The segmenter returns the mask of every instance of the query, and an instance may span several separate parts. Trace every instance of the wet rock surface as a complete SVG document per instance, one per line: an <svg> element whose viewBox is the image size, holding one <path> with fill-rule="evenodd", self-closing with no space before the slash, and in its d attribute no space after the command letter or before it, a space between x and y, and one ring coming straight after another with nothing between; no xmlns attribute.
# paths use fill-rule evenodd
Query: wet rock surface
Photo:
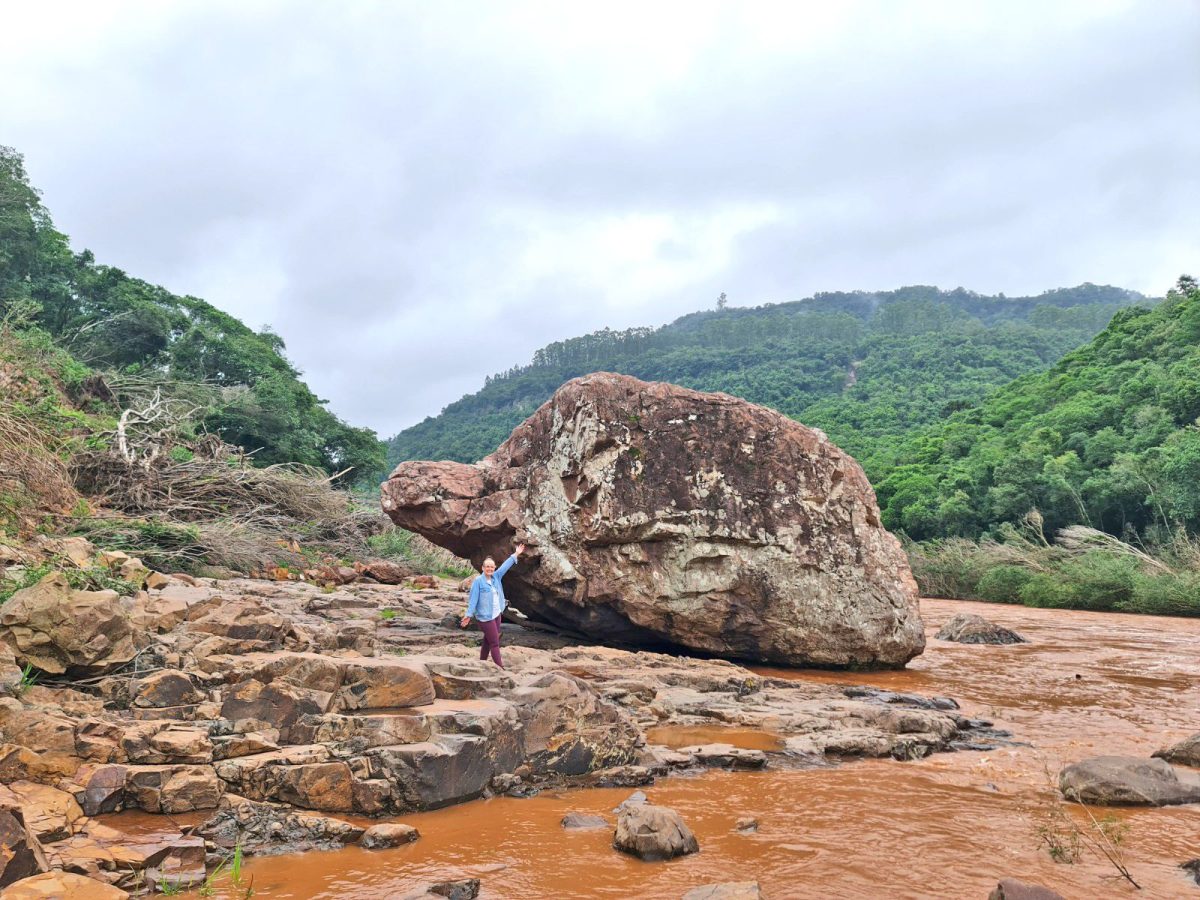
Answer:
<svg viewBox="0 0 1200 900"><path fill-rule="evenodd" d="M1200 731L1169 747L1156 751L1152 756L1165 760L1170 763L1200 768Z"/></svg>
<svg viewBox="0 0 1200 900"><path fill-rule="evenodd" d="M936 634L937 639L969 644L982 644L1003 645L1027 643L1026 639L1009 629L991 622L980 615L961 613L948 620Z"/></svg>
<svg viewBox="0 0 1200 900"><path fill-rule="evenodd" d="M3 894L4 900L126 900L131 896L128 892L81 875L65 872L55 871L41 874L24 879L13 884L6 888Z"/></svg>
<svg viewBox="0 0 1200 900"><path fill-rule="evenodd" d="M658 861L698 852L699 846L695 835L675 810L647 803L623 804L619 812L613 842L616 849L648 861Z"/></svg>
<svg viewBox="0 0 1200 900"><path fill-rule="evenodd" d="M752 881L743 882L727 882L700 886L688 891L682 896L682 900L764 900L764 896L761 891L758 882Z"/></svg>
<svg viewBox="0 0 1200 900"><path fill-rule="evenodd" d="M645 786L670 773L714 767L808 767L855 755L914 757L978 737L982 729L956 712L952 701L764 677L728 662L587 645L532 627L504 624L506 672L478 659L478 634L451 625L464 604L452 581L420 590L362 582L336 589L244 579L187 583L172 576L170 585L130 598L132 610L145 621L136 658L85 679L49 676L17 697L0 697L0 799L53 869L124 889L143 883L202 881L204 872L240 842L248 855L340 848L361 841L366 827L355 816L392 816L501 793L522 797L569 786ZM714 739L675 749L646 742L646 730L665 725L767 729L779 736L778 750L748 750ZM125 834L93 817L134 809L163 816L163 829L152 838ZM28 867L20 836L13 829L8 860L14 874ZM179 813L201 823L184 827L171 824Z"/></svg>
<svg viewBox="0 0 1200 900"><path fill-rule="evenodd" d="M1173 767L1164 760L1135 757L1101 756L1083 760L1065 767L1059 774L1059 787L1064 796L1085 803L1100 805L1140 805L1159 806L1200 802L1200 773Z"/></svg>
<svg viewBox="0 0 1200 900"><path fill-rule="evenodd" d="M1006 878L999 881L996 887L990 892L988 900L1066 900L1063 896L1057 892L1040 885L1031 884L1012 878Z"/></svg>
<svg viewBox="0 0 1200 900"><path fill-rule="evenodd" d="M672 645L727 658L829 666L900 667L925 647L914 582L899 543L881 526L875 496L860 467L818 431L736 398L600 372L568 382L489 457L474 466L448 462L406 462L383 485L383 507L396 523L480 564L487 555L503 558L517 539L530 544L530 554L505 577L506 596L525 614L607 642L645 646Z"/></svg>

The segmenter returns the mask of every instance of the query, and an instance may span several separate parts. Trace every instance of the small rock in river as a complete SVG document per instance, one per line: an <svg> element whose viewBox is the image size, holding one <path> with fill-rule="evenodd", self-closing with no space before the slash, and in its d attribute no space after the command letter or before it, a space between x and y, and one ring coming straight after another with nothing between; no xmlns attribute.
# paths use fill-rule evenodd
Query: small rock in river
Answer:
<svg viewBox="0 0 1200 900"><path fill-rule="evenodd" d="M563 817L561 821L562 827L569 830L604 828L608 827L608 822L602 817L598 815L575 812L570 812Z"/></svg>
<svg viewBox="0 0 1200 900"><path fill-rule="evenodd" d="M362 837L360 842L361 846L367 849L374 849L389 848L412 842L419 838L419 831L414 827L400 823L384 823L369 827Z"/></svg>
<svg viewBox="0 0 1200 900"><path fill-rule="evenodd" d="M744 817L737 820L735 830L741 833L749 833L756 832L760 826L757 818L751 817Z"/></svg>
<svg viewBox="0 0 1200 900"><path fill-rule="evenodd" d="M936 635L936 639L971 644L989 644L1002 645L1028 642L1015 632L991 622L978 615L965 613L961 613L954 616L943 625Z"/></svg>
<svg viewBox="0 0 1200 900"><path fill-rule="evenodd" d="M1001 880L989 895L988 900L1066 900L1060 894L1043 886L1030 884L1011 878Z"/></svg>
<svg viewBox="0 0 1200 900"><path fill-rule="evenodd" d="M696 837L677 812L669 808L644 803L622 807L620 811L612 845L618 850L637 856L644 860L662 860L697 852L699 848Z"/></svg>
<svg viewBox="0 0 1200 900"><path fill-rule="evenodd" d="M758 882L730 882L704 885L691 889L680 900L761 900L762 895Z"/></svg>

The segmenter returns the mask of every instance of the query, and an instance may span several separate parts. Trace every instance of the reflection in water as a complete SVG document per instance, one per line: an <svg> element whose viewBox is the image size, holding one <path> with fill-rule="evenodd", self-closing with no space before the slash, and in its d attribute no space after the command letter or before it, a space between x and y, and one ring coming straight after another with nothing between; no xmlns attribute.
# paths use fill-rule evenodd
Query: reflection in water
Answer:
<svg viewBox="0 0 1200 900"><path fill-rule="evenodd" d="M629 790L577 790L525 799L497 798L399 818L421 829L420 841L394 850L317 853L251 860L247 866L257 898L386 898L426 881L479 876L486 898L679 898L687 889L709 881L758 880L770 898L985 897L999 878L1009 876L1044 884L1071 898L1200 896L1176 866L1200 854L1200 807L1117 811L1129 827L1124 850L1142 893L1110 877L1112 869L1091 858L1072 866L1055 864L1037 844L1037 811L1058 802L1050 781L1063 763L1099 753L1144 755L1200 729L1200 621L1010 607L923 600L930 646L906 671L864 674L761 669L777 676L953 696L968 715L989 717L1031 746L938 755L916 762L864 761L821 770L709 773L662 780L647 791L652 801L677 808L699 837L701 853L668 863L645 863L612 851L610 831L563 831L558 822L566 811L594 812L608 817ZM952 644L931 639L942 622L963 609L977 612L1030 638L1031 644L997 647ZM751 814L761 821L756 834L735 833L735 820ZM702 742L716 739L721 730L703 729Z"/></svg>

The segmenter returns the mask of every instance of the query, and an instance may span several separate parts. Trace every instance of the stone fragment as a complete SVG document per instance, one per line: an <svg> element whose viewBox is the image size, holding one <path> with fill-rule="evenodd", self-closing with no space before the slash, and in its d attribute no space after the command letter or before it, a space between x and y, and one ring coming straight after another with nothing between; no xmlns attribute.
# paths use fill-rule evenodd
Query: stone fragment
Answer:
<svg viewBox="0 0 1200 900"><path fill-rule="evenodd" d="M259 732L248 732L222 736L214 736L210 738L213 745L213 760L221 760L267 752L279 749L278 744L267 735Z"/></svg>
<svg viewBox="0 0 1200 900"><path fill-rule="evenodd" d="M17 592L0 609L0 635L14 647L18 660L50 674L93 674L129 662L135 654L129 604L114 591L84 591L72 589L61 573L51 572L35 585Z"/></svg>
<svg viewBox="0 0 1200 900"><path fill-rule="evenodd" d="M1012 878L1006 878L999 881L996 887L990 892L988 900L1066 900L1062 895L1044 886L1031 884Z"/></svg>
<svg viewBox="0 0 1200 900"><path fill-rule="evenodd" d="M409 567L395 562L383 560L370 560L356 563L354 567L359 574L367 576L382 584L391 585L398 585L403 584L405 580L413 574Z"/></svg>
<svg viewBox="0 0 1200 900"><path fill-rule="evenodd" d="M319 693L299 688L282 681L268 684L249 678L227 691L221 706L221 717L233 722L237 730L258 730L264 727L277 729L282 740L287 741L289 728L304 715L323 713L327 702Z"/></svg>
<svg viewBox="0 0 1200 900"><path fill-rule="evenodd" d="M150 742L151 749L162 757L162 761L176 763L211 763L213 759L213 746L206 730L201 728L176 727L164 729L153 736Z"/></svg>
<svg viewBox="0 0 1200 900"><path fill-rule="evenodd" d="M24 815L19 807L0 807L0 888L9 885L19 880L44 872L47 868L47 863L40 843L34 833L26 829Z"/></svg>
<svg viewBox="0 0 1200 900"><path fill-rule="evenodd" d="M431 703L435 698L433 685L423 663L385 657L347 660L342 665L342 685L337 694L339 709L346 710L413 707Z"/></svg>
<svg viewBox="0 0 1200 900"><path fill-rule="evenodd" d="M23 879L8 886L3 893L3 900L128 900L130 893L113 886L81 875L59 871L51 871Z"/></svg>
<svg viewBox="0 0 1200 900"><path fill-rule="evenodd" d="M1173 745L1156 751L1152 756L1165 760L1170 763L1195 767L1200 767L1200 731Z"/></svg>
<svg viewBox="0 0 1200 900"><path fill-rule="evenodd" d="M743 817L738 819L735 825L735 830L741 833L753 833L758 831L759 825L758 819L753 817Z"/></svg>
<svg viewBox="0 0 1200 900"><path fill-rule="evenodd" d="M147 590L159 590L168 586L171 582L171 578L164 574L157 572L152 572L145 578L145 586Z"/></svg>
<svg viewBox="0 0 1200 900"><path fill-rule="evenodd" d="M1063 768L1059 775L1059 788L1065 797L1084 803L1099 805L1144 805L1159 806L1200 802L1200 773L1173 767L1164 760L1114 756L1101 756L1086 759Z"/></svg>
<svg viewBox="0 0 1200 900"><path fill-rule="evenodd" d="M363 835L359 844L366 849L378 849L395 847L415 841L419 838L419 831L414 827L400 823L385 823L369 827Z"/></svg>
<svg viewBox="0 0 1200 900"><path fill-rule="evenodd" d="M636 761L641 734L627 713L604 699L585 681L557 672L548 672L534 677L511 692L521 720L525 761L536 774L579 775L590 771L625 765Z"/></svg>
<svg viewBox="0 0 1200 900"><path fill-rule="evenodd" d="M936 634L936 639L969 644L983 644L1004 645L1028 642L1022 636L1011 630L991 622L979 615L960 612L948 620Z"/></svg>
<svg viewBox="0 0 1200 900"><path fill-rule="evenodd" d="M62 784L63 789L73 796L85 815L89 817L119 811L123 805L127 772L125 766L88 763L83 763L70 779Z"/></svg>
<svg viewBox="0 0 1200 900"><path fill-rule="evenodd" d="M222 795L221 785L211 765L136 765L127 767L125 793L127 806L133 806L148 812L169 814L216 808Z"/></svg>
<svg viewBox="0 0 1200 900"><path fill-rule="evenodd" d="M479 895L481 884L480 879L463 879L427 884L415 890L399 896L398 900L475 900Z"/></svg>
<svg viewBox="0 0 1200 900"><path fill-rule="evenodd" d="M218 812L195 830L197 835L212 843L220 850L231 851L239 844L245 853L253 855L273 855L314 850L335 850L359 840L364 832L363 828L340 819L296 810L281 804L254 801L229 793L222 799Z"/></svg>
<svg viewBox="0 0 1200 900"><path fill-rule="evenodd" d="M130 558L121 563L117 570L117 574L123 579L141 587L151 572L140 559Z"/></svg>
<svg viewBox="0 0 1200 900"><path fill-rule="evenodd" d="M89 568L96 553L96 548L91 542L81 537L68 537L60 540L60 553L68 559L78 568Z"/></svg>
<svg viewBox="0 0 1200 900"><path fill-rule="evenodd" d="M696 852L700 849L695 836L675 810L647 803L624 805L619 811L613 844L616 849L649 861L667 859Z"/></svg>
<svg viewBox="0 0 1200 900"><path fill-rule="evenodd" d="M235 600L207 607L203 614L189 621L188 627L191 632L205 633L238 641L258 641L274 647L281 647L290 630L289 624L283 616L252 597L240 597Z"/></svg>
<svg viewBox="0 0 1200 900"><path fill-rule="evenodd" d="M177 707L198 704L205 696L196 689L191 679L182 671L167 669L150 674L135 681L130 688L131 700L134 706L145 708L158 708Z"/></svg>
<svg viewBox="0 0 1200 900"><path fill-rule="evenodd" d="M598 815L578 812L570 812L561 818L561 826L568 830L581 830L607 828L609 824L604 818Z"/></svg>
<svg viewBox="0 0 1200 900"><path fill-rule="evenodd" d="M96 556L96 564L100 567L110 569L119 569L123 564L131 559L127 553L119 550L105 550L99 552Z"/></svg>
<svg viewBox="0 0 1200 900"><path fill-rule="evenodd" d="M752 769L763 769L767 763L766 755L762 750L740 748L723 742L682 748L680 752L691 755L696 763L703 766L717 768Z"/></svg>
<svg viewBox="0 0 1200 900"><path fill-rule="evenodd" d="M21 810L25 829L44 844L64 839L78 831L85 818L82 809L70 793L50 786L28 782L15 782L7 785L0 785L0 806L12 809L17 808Z"/></svg>
<svg viewBox="0 0 1200 900"><path fill-rule="evenodd" d="M1200 887L1200 858L1196 858L1183 863L1179 867L1193 879L1193 881Z"/></svg>
<svg viewBox="0 0 1200 900"><path fill-rule="evenodd" d="M682 900L762 900L763 895L757 881L748 881L746 882L730 882L704 885L689 890L682 896Z"/></svg>
<svg viewBox="0 0 1200 900"><path fill-rule="evenodd" d="M381 487L384 511L396 522L480 566L485 556L506 557L517 538L530 545L530 553L505 576L505 592L513 606L530 615L600 640L642 645L668 644L729 658L828 666L902 666L925 647L915 584L899 542L881 526L875 495L859 465L818 432L772 411L723 394L708 394L603 372L568 381L493 454L474 466L450 462L404 462Z"/></svg>

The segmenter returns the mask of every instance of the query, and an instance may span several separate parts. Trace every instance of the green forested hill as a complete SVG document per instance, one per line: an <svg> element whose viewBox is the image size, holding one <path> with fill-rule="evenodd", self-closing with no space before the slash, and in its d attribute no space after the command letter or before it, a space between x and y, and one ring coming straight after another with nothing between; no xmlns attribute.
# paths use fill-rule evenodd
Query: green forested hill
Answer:
<svg viewBox="0 0 1200 900"><path fill-rule="evenodd" d="M0 321L41 330L86 367L105 372L106 392L142 392L158 386L167 394L184 397L198 407L199 425L250 451L257 463L296 462L317 466L332 472L354 467L354 472L375 475L383 466L383 447L371 431L343 424L306 386L284 354L284 341L268 330L257 332L202 300L173 294L112 267L98 264L90 252L73 253L66 236L56 230L35 189L29 183L20 154L0 146Z"/></svg>
<svg viewBox="0 0 1200 900"><path fill-rule="evenodd" d="M710 391L723 391L768 406L827 431L835 442L862 460L872 476L891 468L899 440L913 429L974 405L990 392L1021 375L1042 370L1101 330L1116 311L1146 298L1127 290L1088 284L1023 298L983 296L962 289L946 291L920 285L882 293L824 293L805 300L752 308L728 308L691 314L663 327L597 332L539 349L530 365L489 378L483 389L448 406L442 413L400 433L389 442L389 463L418 458L473 461L491 452L565 380L595 371L613 371Z"/></svg>
<svg viewBox="0 0 1200 900"><path fill-rule="evenodd" d="M982 405L915 434L897 448L892 459L903 464L884 467L876 486L887 526L919 539L954 535L977 536L1002 523L1018 521L1033 508L1040 511L1047 535L1066 525L1085 524L1117 535L1131 528L1142 535L1156 526L1165 533L1180 525L1193 535L1200 527L1200 295L1195 280L1184 277L1161 305L1123 309L1092 342L1068 354L1049 370L1025 376L987 399Z"/></svg>

